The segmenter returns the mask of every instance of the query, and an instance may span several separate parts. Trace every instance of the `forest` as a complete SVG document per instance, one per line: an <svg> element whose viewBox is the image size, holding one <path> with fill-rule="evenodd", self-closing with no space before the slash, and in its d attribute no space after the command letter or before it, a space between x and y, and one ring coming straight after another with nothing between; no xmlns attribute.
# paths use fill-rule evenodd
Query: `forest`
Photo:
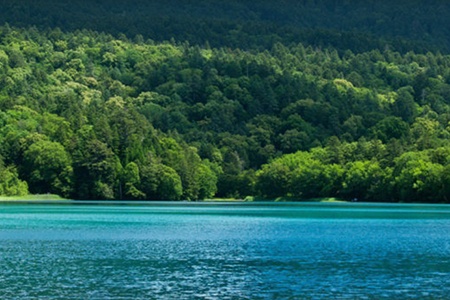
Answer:
<svg viewBox="0 0 450 300"><path fill-rule="evenodd" d="M200 200L214 197L239 198L254 196L264 199L283 197L296 200L326 197L365 201L450 203L450 59L447 21L449 4L438 1L398 1L403 13L399 15L394 4L378 1L282 1L286 4L276 8L271 1L262 1L253 7L249 1L231 1L226 5L216 1L169 1L164 5L159 1L135 1L130 2L102 1L0 1L4 9L0 14L4 24L0 28L0 195L55 194L74 199L171 200ZM418 23L414 30L407 29L413 16Z"/></svg>

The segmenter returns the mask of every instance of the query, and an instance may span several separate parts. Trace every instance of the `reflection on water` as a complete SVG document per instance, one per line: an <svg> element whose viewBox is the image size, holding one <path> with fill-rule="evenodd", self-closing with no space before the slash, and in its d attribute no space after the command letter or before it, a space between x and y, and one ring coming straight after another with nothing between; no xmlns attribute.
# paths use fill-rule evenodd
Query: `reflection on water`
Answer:
<svg viewBox="0 0 450 300"><path fill-rule="evenodd" d="M450 230L450 211L447 206L335 204L291 204L193 205L189 204L117 205L0 205L0 293L3 298L132 299L310 299L444 298L450 294Z"/></svg>

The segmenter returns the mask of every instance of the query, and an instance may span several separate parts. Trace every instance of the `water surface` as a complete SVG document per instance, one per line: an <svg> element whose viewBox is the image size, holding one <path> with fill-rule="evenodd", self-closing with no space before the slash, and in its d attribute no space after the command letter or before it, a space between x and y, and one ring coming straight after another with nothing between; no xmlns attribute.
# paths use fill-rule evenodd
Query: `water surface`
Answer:
<svg viewBox="0 0 450 300"><path fill-rule="evenodd" d="M450 293L450 208L442 205L387 205L304 203L209 204L167 203L125 205L119 202L106 205L88 204L0 204L0 296L9 299L131 299L365 299L446 298Z"/></svg>

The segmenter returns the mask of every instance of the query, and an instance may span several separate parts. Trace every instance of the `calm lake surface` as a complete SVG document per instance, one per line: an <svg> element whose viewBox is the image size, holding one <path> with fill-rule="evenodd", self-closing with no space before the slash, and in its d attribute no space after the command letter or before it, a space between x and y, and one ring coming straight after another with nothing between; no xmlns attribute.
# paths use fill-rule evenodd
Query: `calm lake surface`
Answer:
<svg viewBox="0 0 450 300"><path fill-rule="evenodd" d="M450 292L450 207L438 205L384 205L325 203L300 203L211 204L167 203L125 205L121 203L103 204L0 204L0 295L2 299L244 299L424 299L447 298Z"/></svg>

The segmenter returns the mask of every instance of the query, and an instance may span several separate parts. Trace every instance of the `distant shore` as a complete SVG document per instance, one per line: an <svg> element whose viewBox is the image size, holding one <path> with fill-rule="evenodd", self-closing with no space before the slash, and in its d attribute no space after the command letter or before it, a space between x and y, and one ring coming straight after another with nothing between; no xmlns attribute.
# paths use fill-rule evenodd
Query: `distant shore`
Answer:
<svg viewBox="0 0 450 300"><path fill-rule="evenodd" d="M243 199L233 198L214 198L202 200L197 202L237 202L348 202L342 199L334 198L322 198L304 199L300 199L285 197L281 197L273 199L266 199L252 196L248 196ZM0 196L0 202L16 202L51 201L70 201L74 199L67 199L54 194L34 194L36 195L16 196ZM155 202L159 202L150 199L148 200L144 200L142 201ZM112 201L122 201L120 200L104 200L105 202ZM134 202L129 200L123 200L129 202ZM81 202L84 200L78 200Z"/></svg>

